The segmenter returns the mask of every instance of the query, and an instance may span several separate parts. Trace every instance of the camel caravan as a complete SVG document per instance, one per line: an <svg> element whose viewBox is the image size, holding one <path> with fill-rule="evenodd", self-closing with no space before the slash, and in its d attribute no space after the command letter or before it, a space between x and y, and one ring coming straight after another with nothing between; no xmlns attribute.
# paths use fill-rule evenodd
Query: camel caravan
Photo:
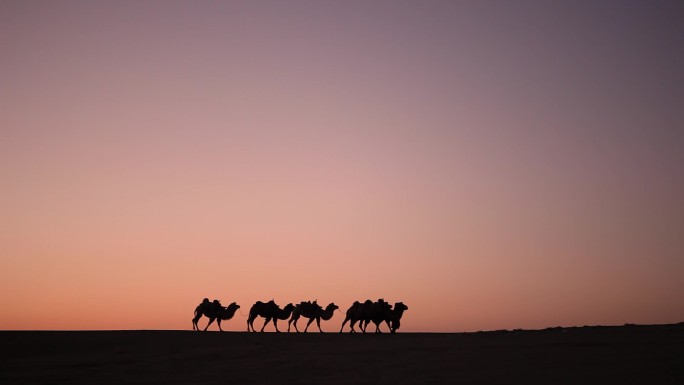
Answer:
<svg viewBox="0 0 684 385"><path fill-rule="evenodd" d="M315 301L304 301L294 305L290 303L282 308L273 300L266 302L257 301L250 309L247 319L247 332L256 332L254 322L259 316L266 319L260 330L261 333L272 320L276 332L281 332L278 328L278 320L288 320L288 333L293 325L296 332L300 332L296 322L302 317L309 319L303 332L307 332L310 325L315 321L320 333L324 333L321 327L321 320L326 321L330 320L339 308L336 304L331 303L324 308ZM371 322L375 324L375 333L382 333L380 327L384 322L391 333L395 333L400 326L400 321L404 312L408 307L401 302L397 302L393 306L381 299L376 302L369 300L363 302L355 301L347 310L339 332L342 333L345 325L349 322L350 328L350 333L356 333L355 326L357 322L361 332L366 334L366 328ZM234 302L226 307L222 306L219 300L210 301L207 297L196 307L192 321L193 329L199 331L198 322L202 316L209 318L209 322L203 330L206 331L211 324L216 320L221 332L221 321L233 319L235 312L241 307Z"/></svg>

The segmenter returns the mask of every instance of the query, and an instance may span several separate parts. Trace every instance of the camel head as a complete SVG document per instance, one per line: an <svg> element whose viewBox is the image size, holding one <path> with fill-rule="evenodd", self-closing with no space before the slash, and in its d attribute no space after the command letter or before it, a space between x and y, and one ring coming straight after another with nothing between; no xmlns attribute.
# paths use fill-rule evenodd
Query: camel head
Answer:
<svg viewBox="0 0 684 385"><path fill-rule="evenodd" d="M333 312L340 307L333 303L331 303L326 307L326 311L333 311Z"/></svg>
<svg viewBox="0 0 684 385"><path fill-rule="evenodd" d="M229 308L239 309L240 308L240 304L239 306L236 302L231 303L228 307Z"/></svg>
<svg viewBox="0 0 684 385"><path fill-rule="evenodd" d="M408 310L408 307L402 302L396 302L394 306L395 310L402 310L400 311Z"/></svg>

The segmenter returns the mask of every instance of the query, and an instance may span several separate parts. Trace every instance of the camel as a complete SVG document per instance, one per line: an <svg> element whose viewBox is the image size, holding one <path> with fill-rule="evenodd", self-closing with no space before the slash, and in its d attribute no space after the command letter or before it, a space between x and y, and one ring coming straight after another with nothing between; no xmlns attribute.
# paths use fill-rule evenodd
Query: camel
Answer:
<svg viewBox="0 0 684 385"><path fill-rule="evenodd" d="M220 302L219 300L215 300L211 303L208 298L204 298L200 304L196 308L194 312L194 317L192 320L193 330L199 330L197 323L202 316L206 312L214 312L217 308L221 306Z"/></svg>
<svg viewBox="0 0 684 385"><path fill-rule="evenodd" d="M214 320L216 320L220 331L222 332L221 323L222 320L228 320L232 319L236 312L241 306L235 303L237 302L233 302L226 307L220 307L214 314L210 315L204 314L210 318L209 322L204 330L206 331L209 326L211 325Z"/></svg>
<svg viewBox="0 0 684 385"><path fill-rule="evenodd" d="M193 326L193 330L199 331L198 322L203 315L210 319L204 330L205 332L211 324L216 320L220 330L223 331L221 327L221 320L228 320L232 319L236 311L240 306L234 302L227 307L223 307L218 299L210 302L206 297L201 304L196 307L195 312L195 316L192 320Z"/></svg>
<svg viewBox="0 0 684 385"><path fill-rule="evenodd" d="M391 326L389 316L389 314L392 310L392 306L381 298L376 302L366 306L366 311L363 318L360 323L360 327L365 334L368 324L372 321L376 326L375 333L381 333L379 327L382 322L386 322L388 328L391 332Z"/></svg>
<svg viewBox="0 0 684 385"><path fill-rule="evenodd" d="M315 320L319 329L319 332L323 333L320 324L321 318L325 321L330 320L334 314L334 311L340 307L331 302L324 310L314 301L313 303L309 302L302 302L295 306L290 319L288 322L288 332L290 331L290 327L293 322L296 330L298 332L297 322L301 315L302 316L310 319L309 320L304 331L306 333L311 323Z"/></svg>
<svg viewBox="0 0 684 385"><path fill-rule="evenodd" d="M379 326L383 321L385 322L393 335L400 326L400 320L405 310L409 308L402 302L395 303L393 310L390 305L386 303L382 304L378 302L374 304L374 306L370 320L365 320L363 328L364 334L368 323L372 322L376 324L376 329L375 333L382 333Z"/></svg>
<svg viewBox="0 0 684 385"><path fill-rule="evenodd" d="M255 331L253 325L254 321L258 316L266 318L266 320L260 331L263 332L267 324L268 324L272 319L277 333L279 331L277 325L277 320L285 320L289 318L294 308L292 303L287 304L282 310L273 300L266 303L258 301L251 307L247 322L247 327L248 331Z"/></svg>
<svg viewBox="0 0 684 385"><path fill-rule="evenodd" d="M342 332L345 324L350 320L350 333L355 333L354 325L360 321L359 325L363 332L363 324L364 320L369 319L371 309L374 303L370 300L366 300L366 301L362 303L358 301L355 301L346 313L345 319L342 324L340 331L340 333Z"/></svg>

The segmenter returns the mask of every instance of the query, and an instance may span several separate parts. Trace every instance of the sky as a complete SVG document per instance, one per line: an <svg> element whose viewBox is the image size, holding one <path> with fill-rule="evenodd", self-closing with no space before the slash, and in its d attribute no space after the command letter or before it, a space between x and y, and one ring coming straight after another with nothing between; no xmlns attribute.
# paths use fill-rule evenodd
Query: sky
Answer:
<svg viewBox="0 0 684 385"><path fill-rule="evenodd" d="M205 297L242 305L234 319L223 322L224 330L247 330L244 316L255 301L336 303L344 311L356 300L379 299L407 304L400 332L448 332L564 326L675 323L684 321L684 24L684 4L669 1L0 1L0 308L0 329L74 330L109 329L190 329L194 308ZM325 331L338 331L344 316L340 312L322 325Z"/></svg>

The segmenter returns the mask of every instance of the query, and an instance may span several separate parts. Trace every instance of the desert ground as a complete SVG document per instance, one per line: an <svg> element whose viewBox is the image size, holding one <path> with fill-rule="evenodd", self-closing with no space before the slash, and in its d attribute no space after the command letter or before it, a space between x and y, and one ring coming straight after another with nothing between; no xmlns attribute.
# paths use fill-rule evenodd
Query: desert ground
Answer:
<svg viewBox="0 0 684 385"><path fill-rule="evenodd" d="M517 330L470 333L405 333L374 335L328 333L322 334L166 331L0 331L0 384L302 384L309 383L334 384L684 384L684 324L671 325L561 328L532 331Z"/></svg>

